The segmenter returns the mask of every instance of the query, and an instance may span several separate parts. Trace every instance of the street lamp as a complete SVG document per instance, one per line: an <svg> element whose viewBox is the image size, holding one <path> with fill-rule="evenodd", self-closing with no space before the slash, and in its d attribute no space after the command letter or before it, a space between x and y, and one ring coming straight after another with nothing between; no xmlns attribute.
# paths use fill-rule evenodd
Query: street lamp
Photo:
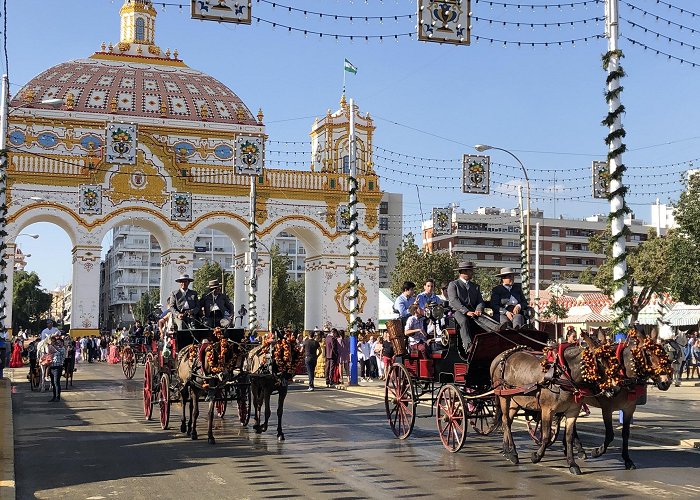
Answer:
<svg viewBox="0 0 700 500"><path fill-rule="evenodd" d="M504 152L511 156L517 161L521 168L525 177L527 194L527 199L526 234L526 261L528 281L528 289L523 291L529 296L530 256L531 247L530 246L530 212L531 214L530 203L531 198L529 178L525 166L519 158L509 150L493 146L481 144L477 144L473 148L479 152L484 152L490 150L496 150Z"/></svg>
<svg viewBox="0 0 700 500"><path fill-rule="evenodd" d="M268 297L269 304L268 305L268 332L272 332L272 253L268 246L261 241L263 240L257 240L256 243L260 244L267 251L270 256L269 275L269 282L268 286L269 290ZM241 238L241 241L247 242L249 238Z"/></svg>
<svg viewBox="0 0 700 500"><path fill-rule="evenodd" d="M35 239L39 238L39 235L37 234L21 233L17 235L17 237L24 236L31 237L29 238Z"/></svg>

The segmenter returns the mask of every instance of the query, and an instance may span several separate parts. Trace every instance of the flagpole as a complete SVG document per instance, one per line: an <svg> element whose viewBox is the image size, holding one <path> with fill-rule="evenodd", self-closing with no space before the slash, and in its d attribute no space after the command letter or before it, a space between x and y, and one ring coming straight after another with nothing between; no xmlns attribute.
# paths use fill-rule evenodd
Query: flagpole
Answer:
<svg viewBox="0 0 700 500"><path fill-rule="evenodd" d="M346 75L347 71L345 68L345 63L344 61L343 74L343 84L342 91L343 95L345 94L346 90Z"/></svg>

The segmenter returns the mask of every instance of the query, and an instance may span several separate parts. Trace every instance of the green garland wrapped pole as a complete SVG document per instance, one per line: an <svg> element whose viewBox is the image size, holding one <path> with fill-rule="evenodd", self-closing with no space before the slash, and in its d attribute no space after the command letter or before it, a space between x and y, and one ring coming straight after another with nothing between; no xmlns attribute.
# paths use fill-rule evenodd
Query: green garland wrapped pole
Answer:
<svg viewBox="0 0 700 500"><path fill-rule="evenodd" d="M609 185L608 198L610 204L611 244L612 250L614 291L613 296L615 316L613 323L613 330L625 330L628 325L631 312L631 297L628 290L629 275L626 262L627 255L626 246L626 237L630 232L625 223L625 216L631 212L625 201L626 188L621 180L626 169L622 161L622 154L627 150L622 140L626 134L621 121L624 108L619 100L623 88L620 84L620 80L625 74L619 60L624 56L618 46L618 0L607 0L606 5L606 35L608 39L608 52L602 57L603 67L607 72L607 89L605 96L609 111L602 123L610 129L605 141L608 146Z"/></svg>
<svg viewBox="0 0 700 500"><path fill-rule="evenodd" d="M2 78L2 86L0 99L0 339L5 337L7 329L5 324L7 303L6 299L7 287L7 278L6 269L7 265L6 256L7 245L5 240L7 235L6 228L6 223L7 207L6 202L7 168L8 158L6 141L8 122L9 80L6 74Z"/></svg>
<svg viewBox="0 0 700 500"><path fill-rule="evenodd" d="M358 289L359 279L357 275L357 265L356 257L358 253L357 246L359 242L357 235L358 226L357 201L357 166L355 132L355 121L354 117L355 111L353 99L351 97L349 104L349 174L348 180L350 225L349 230L349 243L347 247L349 251L349 267L348 271L349 281L350 339L350 371L349 375L350 385L357 385L358 379L357 337L358 333Z"/></svg>
<svg viewBox="0 0 700 500"><path fill-rule="evenodd" d="M250 263L249 264L248 301L249 329L250 335L255 335L257 331L257 312L256 305L257 299L256 295L257 291L257 240L255 215L256 213L256 187L257 175L250 175L250 201L249 232L248 236Z"/></svg>

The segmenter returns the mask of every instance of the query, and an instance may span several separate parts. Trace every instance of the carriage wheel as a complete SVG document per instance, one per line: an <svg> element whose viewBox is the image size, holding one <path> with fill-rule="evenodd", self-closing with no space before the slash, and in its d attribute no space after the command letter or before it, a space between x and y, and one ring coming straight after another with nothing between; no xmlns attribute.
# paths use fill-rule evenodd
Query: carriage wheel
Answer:
<svg viewBox="0 0 700 500"><path fill-rule="evenodd" d="M144 414L147 421L150 421L152 417L153 405L153 390L152 381L153 377L151 365L151 360L147 358L144 370L143 393L143 404Z"/></svg>
<svg viewBox="0 0 700 500"><path fill-rule="evenodd" d="M475 432L480 435L489 435L499 426L500 422L494 398L485 398L483 399L476 399L472 401L474 408L470 415L470 422Z"/></svg>
<svg viewBox="0 0 700 500"><path fill-rule="evenodd" d="M390 426L396 437L400 439L405 439L409 437L414 426L415 418L416 401L412 382L408 372L404 366L399 364L395 364L390 367L385 386L385 407Z"/></svg>
<svg viewBox="0 0 700 500"><path fill-rule="evenodd" d="M215 400L214 407L215 415L220 418L224 417L227 407L227 403L226 394L223 394L222 397L224 399L219 399Z"/></svg>
<svg viewBox="0 0 700 500"><path fill-rule="evenodd" d="M165 430L168 428L170 412L170 380L168 374L163 373L161 376L160 381L159 401L161 429Z"/></svg>
<svg viewBox="0 0 700 500"><path fill-rule="evenodd" d="M241 425L247 426L249 422L251 414L251 389L250 384L246 384L237 389L238 393L237 403L238 409L238 414Z"/></svg>
<svg viewBox="0 0 700 500"><path fill-rule="evenodd" d="M459 390L453 384L447 384L439 391L436 403L436 421L442 443L447 450L453 453L457 452L463 447L467 432L467 422L465 413L466 403L464 398Z"/></svg>
<svg viewBox="0 0 700 500"><path fill-rule="evenodd" d="M132 379L135 374L136 370L136 363L134 351L131 347L128 346L123 349L121 359L122 368L125 376L128 379Z"/></svg>
<svg viewBox="0 0 700 500"><path fill-rule="evenodd" d="M542 436L541 417L539 414L533 415L526 414L525 416L530 436L534 443L539 446L542 441ZM561 415L555 415L551 423L551 431L549 443L547 446L550 446L556 442L560 430L562 417Z"/></svg>

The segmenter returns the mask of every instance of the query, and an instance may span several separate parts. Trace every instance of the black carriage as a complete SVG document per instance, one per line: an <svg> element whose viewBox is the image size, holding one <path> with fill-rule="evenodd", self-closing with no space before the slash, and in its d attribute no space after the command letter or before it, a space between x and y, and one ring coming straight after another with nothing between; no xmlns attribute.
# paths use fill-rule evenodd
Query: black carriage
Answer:
<svg viewBox="0 0 700 500"><path fill-rule="evenodd" d="M165 345L161 342L156 353L147 353L145 360L143 388L143 405L145 418L151 421L154 405L159 407L161 428L165 430L169 424L171 405L180 401L180 389L183 382L179 380L176 370L177 353L193 344L198 345L212 336L212 329L204 329L184 329L167 336ZM216 416L223 417L226 412L229 401L236 401L239 420L245 427L250 419L251 404L250 374L241 368L215 391L214 398ZM245 356L250 346L246 341L243 329L228 328L221 332L229 342L234 343L242 350L241 355Z"/></svg>
<svg viewBox="0 0 700 500"><path fill-rule="evenodd" d="M468 352L464 351L456 322L450 318L444 321L441 336L436 341L432 352L423 358L417 350L409 350L400 320L388 323L390 338L396 354L385 383L385 407L390 426L395 436L400 439L408 439L413 429L418 405L422 403L430 407L430 413L426 417L435 417L442 444L451 452L457 452L463 447L469 424L477 434L488 435L500 425L500 418L491 384L490 365L499 354L518 345L540 352L549 339L545 332L526 328L485 331L477 326ZM526 414L531 434L534 440L539 432L537 417Z"/></svg>

